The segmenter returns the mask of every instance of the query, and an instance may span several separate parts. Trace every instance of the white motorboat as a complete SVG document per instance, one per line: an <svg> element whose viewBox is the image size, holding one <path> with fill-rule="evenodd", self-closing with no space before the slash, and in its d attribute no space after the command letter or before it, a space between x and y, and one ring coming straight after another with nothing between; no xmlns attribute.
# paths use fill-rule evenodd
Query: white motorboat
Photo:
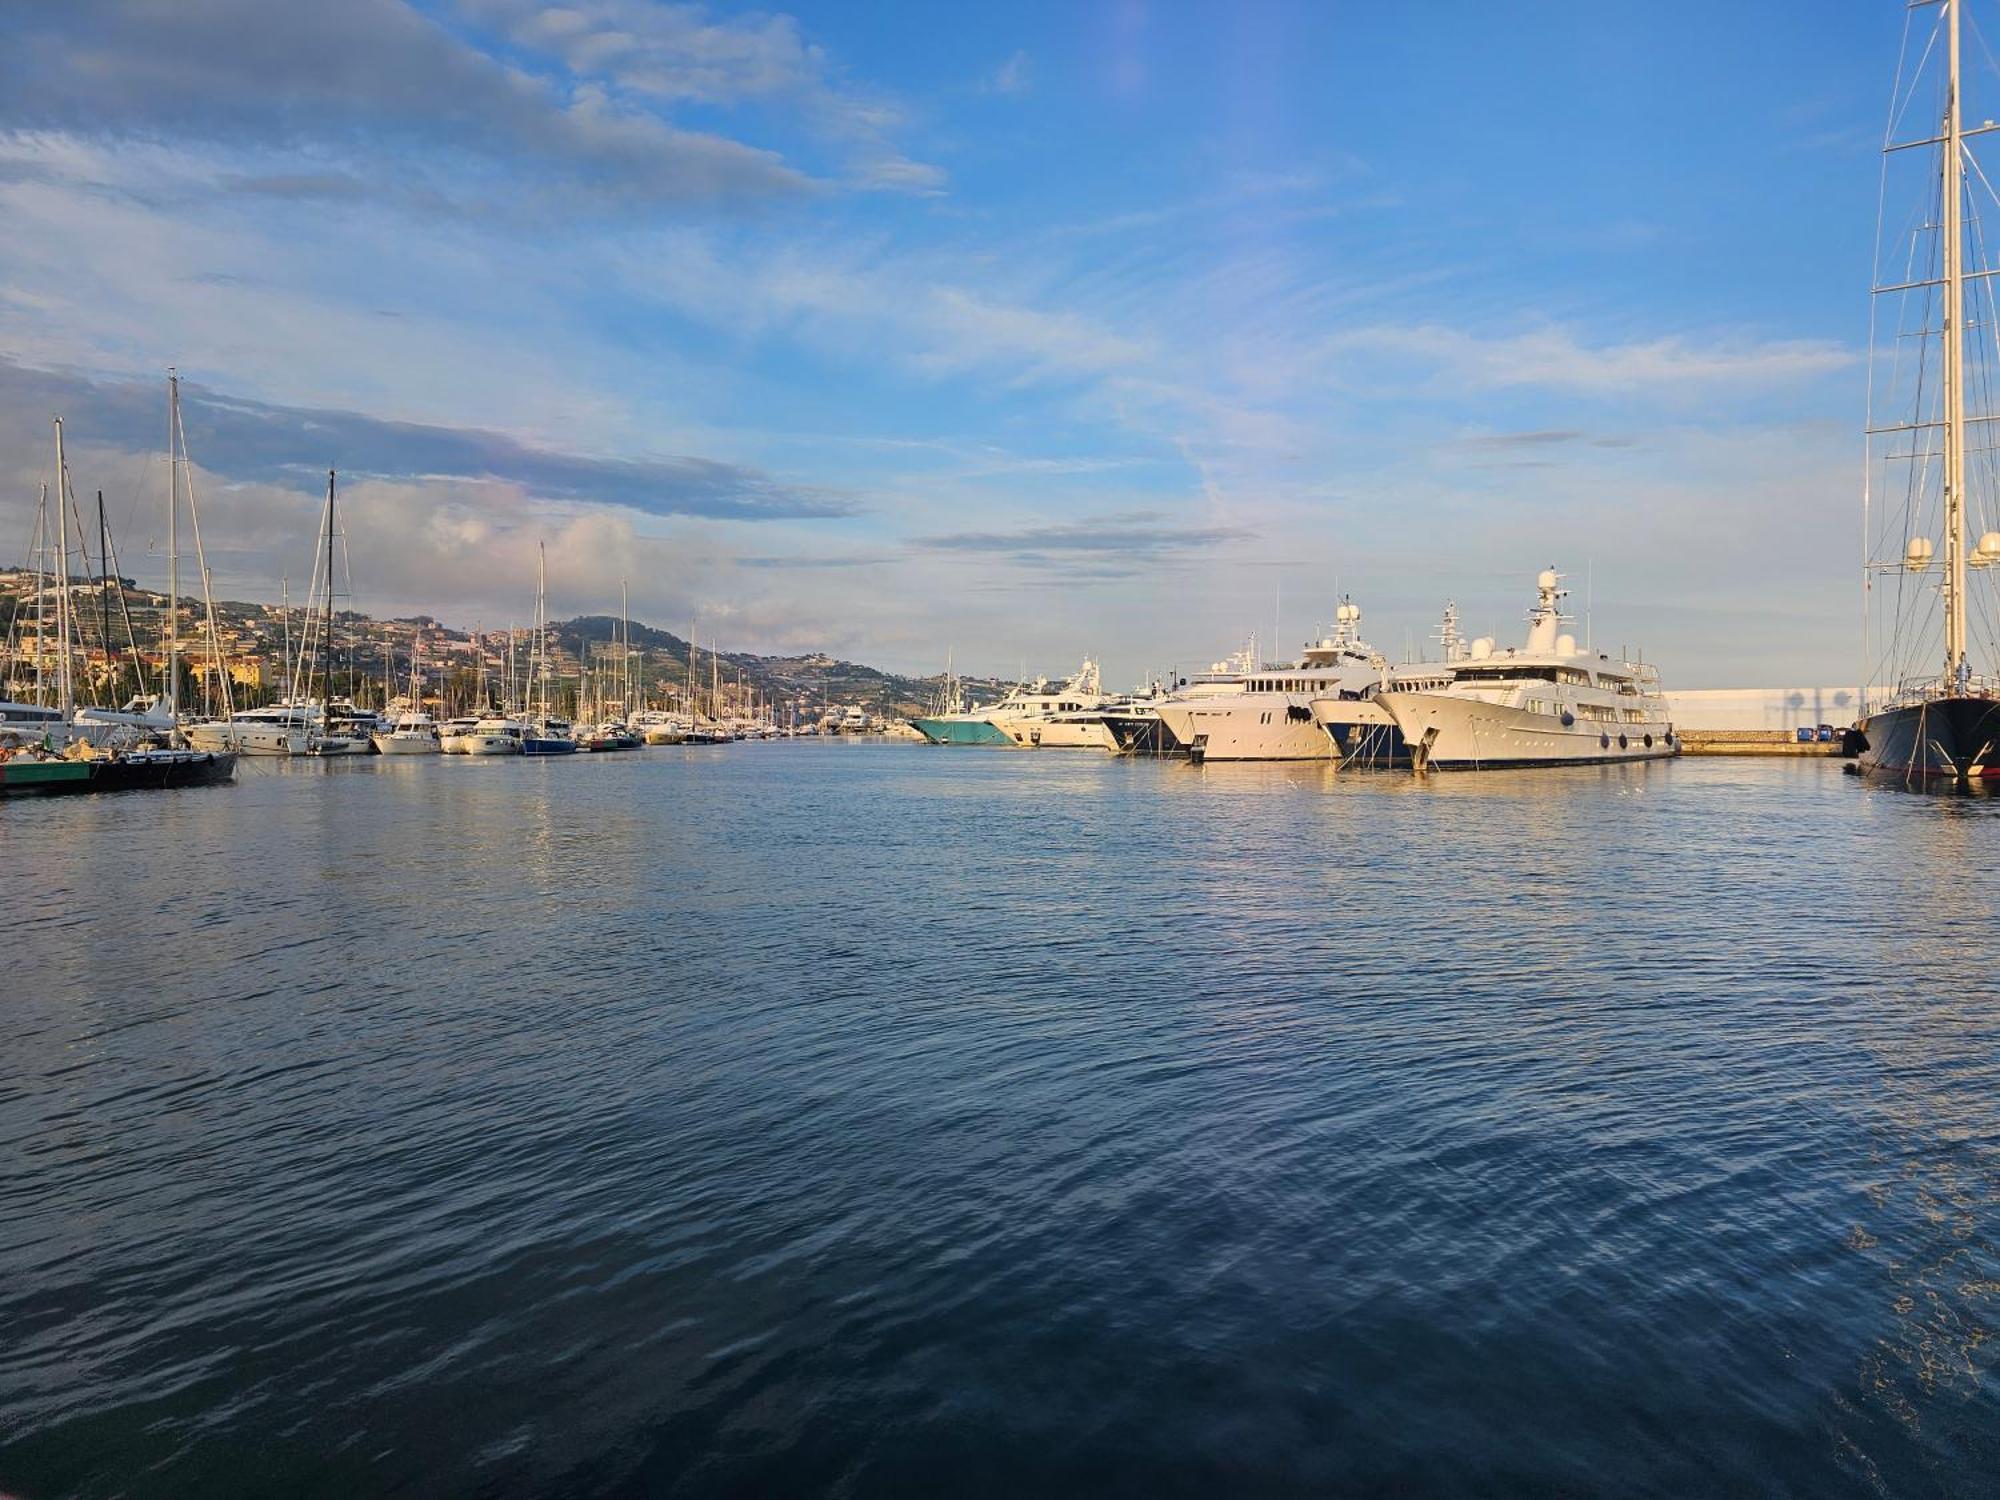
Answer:
<svg viewBox="0 0 2000 1500"><path fill-rule="evenodd" d="M305 705L282 702L263 708L240 711L222 719L194 723L186 728L183 735L194 749L212 752L230 752L250 756L297 756L309 753L317 722L316 714Z"/></svg>
<svg viewBox="0 0 2000 1500"><path fill-rule="evenodd" d="M431 714L418 710L399 714L388 731L376 731L371 737L376 752L385 755L435 754L442 752L442 735Z"/></svg>
<svg viewBox="0 0 2000 1500"><path fill-rule="evenodd" d="M640 733L647 745L671 745L684 743L691 725L687 716L659 710L648 710L636 715L631 726Z"/></svg>
<svg viewBox="0 0 2000 1500"><path fill-rule="evenodd" d="M465 753L463 738L479 721L475 716L466 716L451 719L439 726L440 749L442 753L453 754Z"/></svg>
<svg viewBox="0 0 2000 1500"><path fill-rule="evenodd" d="M476 756L516 755L521 754L527 726L518 719L499 717L481 718L458 737L459 753Z"/></svg>
<svg viewBox="0 0 2000 1500"><path fill-rule="evenodd" d="M1574 636L1562 632L1560 575L1548 568L1537 577L1538 601L1530 612L1526 645L1497 652L1491 638L1475 639L1465 659L1455 665L1449 685L1433 690L1390 689L1376 693L1375 701L1393 720L1409 750L1413 769L1479 769L1648 760L1676 756L1681 748L1653 667L1580 650Z"/></svg>

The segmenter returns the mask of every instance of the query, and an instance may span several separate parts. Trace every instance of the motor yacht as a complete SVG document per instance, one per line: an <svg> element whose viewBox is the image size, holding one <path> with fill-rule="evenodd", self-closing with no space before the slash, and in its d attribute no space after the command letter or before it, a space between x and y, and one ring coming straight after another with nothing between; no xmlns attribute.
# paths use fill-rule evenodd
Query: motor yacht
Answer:
<svg viewBox="0 0 2000 1500"><path fill-rule="evenodd" d="M1475 640L1445 687L1418 691L1398 686L1375 694L1375 702L1394 720L1416 770L1483 769L1659 759L1679 754L1680 746L1654 667L1580 650L1574 636L1562 632L1560 574L1551 568L1540 573L1525 646L1498 650L1490 636Z"/></svg>

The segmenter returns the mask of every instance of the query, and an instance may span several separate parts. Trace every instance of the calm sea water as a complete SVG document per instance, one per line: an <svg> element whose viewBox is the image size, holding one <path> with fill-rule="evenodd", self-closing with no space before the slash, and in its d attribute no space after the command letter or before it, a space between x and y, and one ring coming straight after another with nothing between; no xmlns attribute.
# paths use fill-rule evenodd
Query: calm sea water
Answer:
<svg viewBox="0 0 2000 1500"><path fill-rule="evenodd" d="M524 762L247 763L235 788L0 806L0 1489L27 1496L1245 1493L1980 1495L2000 1483L2000 922L2000 801L1924 798L1858 784L1829 763L1728 761L1432 779L859 743L795 743Z"/></svg>

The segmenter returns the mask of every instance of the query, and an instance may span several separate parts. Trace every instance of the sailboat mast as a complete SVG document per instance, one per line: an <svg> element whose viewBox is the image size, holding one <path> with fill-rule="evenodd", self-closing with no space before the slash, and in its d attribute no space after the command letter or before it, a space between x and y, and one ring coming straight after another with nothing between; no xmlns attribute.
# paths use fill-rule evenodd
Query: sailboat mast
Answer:
<svg viewBox="0 0 2000 1500"><path fill-rule="evenodd" d="M166 678L165 705L170 721L178 721L178 613L179 593L177 527L180 449L181 445L177 370L169 368L170 407L169 458L168 593L166 631Z"/></svg>
<svg viewBox="0 0 2000 1500"><path fill-rule="evenodd" d="M98 527L100 535L100 588L99 592L101 641L107 667L115 686L116 674L113 665L110 628L110 578L108 528L105 511L103 492L100 488L96 493Z"/></svg>
<svg viewBox="0 0 2000 1500"><path fill-rule="evenodd" d="M326 516L326 586L323 651L325 666L325 678L322 697L322 729L330 729L332 693L334 607L333 581L334 547L335 470L330 468Z"/></svg>
<svg viewBox="0 0 2000 1500"><path fill-rule="evenodd" d="M536 679L533 690L536 694L541 717L545 720L549 711L547 685L548 669L546 631L546 566L545 543L538 542L538 590L533 649L536 672Z"/></svg>
<svg viewBox="0 0 2000 1500"><path fill-rule="evenodd" d="M46 707L45 661L46 653L45 631L46 611L44 582L48 547L46 482L39 489L34 565L35 569L35 699L37 706Z"/></svg>
<svg viewBox="0 0 2000 1500"><path fill-rule="evenodd" d="M57 672L58 706L65 722L70 718L73 708L73 686L71 676L70 643L71 638L68 557L67 552L68 488L63 446L62 420L54 418L58 517L57 618L58 622L58 653Z"/></svg>
<svg viewBox="0 0 2000 1500"><path fill-rule="evenodd" d="M1966 671L1966 562L1964 545L1965 481L1964 313L1963 232L1961 224L1963 185L1962 107L1960 93L1960 0L1946 0L1948 40L1948 77L1943 141L1942 226L1945 293L1943 381L1944 419L1944 517L1945 577L1943 602L1947 678L1956 679Z"/></svg>

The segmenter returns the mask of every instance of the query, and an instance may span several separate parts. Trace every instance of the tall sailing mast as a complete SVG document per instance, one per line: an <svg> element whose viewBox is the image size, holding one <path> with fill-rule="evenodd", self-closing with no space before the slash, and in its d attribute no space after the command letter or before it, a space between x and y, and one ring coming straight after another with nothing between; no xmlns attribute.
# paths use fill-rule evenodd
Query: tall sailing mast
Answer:
<svg viewBox="0 0 2000 1500"><path fill-rule="evenodd" d="M46 688L45 669L46 647L45 632L46 610L44 582L48 547L47 524L47 485L42 483L39 492L34 551L35 593L35 704L46 708Z"/></svg>
<svg viewBox="0 0 2000 1500"><path fill-rule="evenodd" d="M57 596L58 647L57 672L58 708L65 723L71 718L74 710L74 699L70 654L71 637L68 558L68 482L64 455L62 420L58 416L54 421L58 524Z"/></svg>
<svg viewBox="0 0 2000 1500"><path fill-rule="evenodd" d="M325 677L322 695L322 728L330 729L332 693L332 674L334 666L333 630L334 626L334 516L336 471L330 468L327 498L326 525L326 591L324 615L324 647Z"/></svg>
<svg viewBox="0 0 2000 1500"><path fill-rule="evenodd" d="M1942 142L1943 159L1942 210L1944 305L1943 352L1943 480L1945 561L1943 595L1946 681L1953 684L1969 675L1966 647L1965 465L1964 296L1962 201L1964 184L1963 129L1960 83L1960 16L1962 0L1944 0L1948 38L1948 64Z"/></svg>
<svg viewBox="0 0 2000 1500"><path fill-rule="evenodd" d="M178 720L179 652L178 620L179 592L177 525L181 444L185 441L181 429L177 370L171 366L168 371L170 403L169 461L168 590L166 637L166 686L164 702L171 723Z"/></svg>

